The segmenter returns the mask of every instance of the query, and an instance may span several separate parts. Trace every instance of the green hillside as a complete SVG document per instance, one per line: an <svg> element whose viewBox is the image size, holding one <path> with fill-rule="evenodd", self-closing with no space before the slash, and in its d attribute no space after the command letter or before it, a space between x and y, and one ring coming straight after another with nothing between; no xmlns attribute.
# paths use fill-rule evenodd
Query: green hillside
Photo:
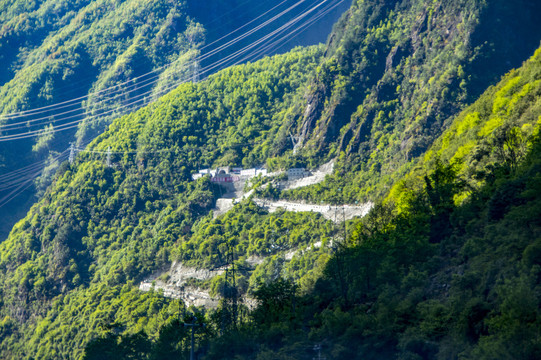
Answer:
<svg viewBox="0 0 541 360"><path fill-rule="evenodd" d="M19 170L25 176L47 169L34 184L31 179L19 188L12 186L6 189L0 183L0 241L4 240L11 228L29 209L31 204L42 195L59 163L56 158L68 155L63 153L72 141L83 147L104 131L113 119L142 107L177 87L181 82L197 80L198 74L203 78L229 65L286 51L297 45L310 45L325 41L332 24L349 4L332 0L333 7L300 33L294 31L314 15L314 11L300 21L251 48L256 41L296 19L298 15L314 7L321 0L309 0L299 3L289 0L278 3L271 1L210 0L198 1L83 0L79 1L49 0L27 2L8 0L0 4L0 101L0 176L11 176ZM24 170L27 165L36 171ZM328 3L318 9L327 9Z"/></svg>
<svg viewBox="0 0 541 360"><path fill-rule="evenodd" d="M106 89L163 66L196 48L198 44L189 42L187 36L197 28L195 21L186 15L182 2L142 1L137 0L119 1L102 0L96 1L66 1L48 0L31 2L19 1L4 1L0 8L0 16L3 20L0 32L0 60L3 65L0 71L0 113L13 113L60 103ZM2 125L23 122L19 125L2 129L3 136L30 131L56 129L72 121L79 119L81 114L91 114L112 106L129 103L131 99L152 88L141 84L141 89L127 94L120 98L113 98L105 92L79 101L71 106L58 109L44 110L36 116L11 119L0 119ZM4 174L40 160L45 162L67 148L69 141L75 141L76 127L59 133L34 138L0 142L0 168ZM14 222L11 215L22 217L21 210L27 211L24 205L27 198L31 200L35 190L30 189L14 202L2 207L2 233L6 236ZM112 114L107 113L94 121L85 123L77 136L79 143L87 143L110 122ZM177 64L179 68L186 65L190 58L186 57ZM49 122L24 122L49 117ZM10 129L20 127L15 133Z"/></svg>
<svg viewBox="0 0 541 360"><path fill-rule="evenodd" d="M315 355L306 349L312 344L322 344L322 355L328 358L375 359L535 359L541 355L539 336L541 321L541 285L539 255L541 232L541 82L541 48L523 67L510 73L496 86L490 88L470 107L453 120L450 127L430 148L422 168L417 169L396 186L385 204L376 206L369 216L359 223L342 250L337 252L328 263L313 292L305 296L286 296L287 292L267 294L244 328L230 337L212 342L209 358L254 358L307 359ZM236 346L233 351L227 347L233 337Z"/></svg>
<svg viewBox="0 0 541 360"><path fill-rule="evenodd" d="M466 0L457 2L357 1L335 26L326 46L296 48L287 53L223 70L202 81L186 83L137 112L116 119L71 162L61 163L51 185L0 246L0 357L8 359L161 359L188 356L189 332L181 324L194 321L207 324L198 330L197 343L205 359L313 359L318 348L327 359L510 359L534 359L540 357L539 328L540 147L541 49L525 61L538 48L541 35L535 14L541 13L541 5L534 1ZM368 216L337 225L317 213L265 212L249 198L218 218L211 212L222 189L205 177L192 182L191 173L202 168L267 165L270 170L317 165L332 159L337 162L334 173L320 184L282 192L267 188L273 196L326 204L373 200L376 204ZM139 292L138 285L144 279L165 278L172 261L217 272L211 280L193 280L194 284L223 298L217 310L195 309L193 318L179 301L166 298L159 291ZM154 68L162 58L156 44L134 35L132 43L119 39L114 54L91 87L105 86L132 62ZM94 3L80 7L116 22L116 10L137 14L140 5L142 29L159 31L162 17L146 19L146 5L133 2L133 8L100 8ZM183 14L184 27L174 38L180 48L169 48L171 58L193 47L186 34L201 35L202 28ZM65 16L75 16L74 32L98 26L100 19L81 17L75 8ZM6 19L49 6L20 4L5 8ZM255 300L257 307L235 306L237 292ZM302 136L299 151L293 154L290 133ZM157 8L177 9L174 2ZM236 271L233 290L229 276Z"/></svg>
<svg viewBox="0 0 541 360"><path fill-rule="evenodd" d="M343 190L343 197L350 202L374 199L385 194L398 178L404 175L450 123L451 119L508 71L521 65L538 47L541 37L535 14L541 13L541 4L536 1L484 1L466 0L447 2L435 1L428 4L423 1L355 1L350 9L336 25L329 41L325 56L310 84L310 90L296 115L296 132L303 137L302 158L340 158L336 173L329 183L285 194L284 197L317 200L333 199L333 183Z"/></svg>
<svg viewBox="0 0 541 360"><path fill-rule="evenodd" d="M414 169L403 178L391 191L387 200L400 203L401 199L408 197L408 189L415 189L422 181L422 174L440 162L451 164L454 171L467 182L467 186L462 192L455 195L455 202L460 203L472 190L476 190L495 182L495 176L512 176L531 149L532 141L537 135L541 113L541 103L538 98L541 93L539 63L541 56L541 50L538 49L533 57L521 69L509 71L499 84L491 87L473 104L455 118L447 130L434 143Z"/></svg>
<svg viewBox="0 0 541 360"><path fill-rule="evenodd" d="M220 317L197 318L196 322L206 321L208 328L199 332L197 345L206 359L311 359L317 356L334 359L537 359L541 354L539 335L541 324L541 284L539 255L541 250L541 114L541 53L541 48L523 67L510 73L496 86L487 90L475 103L453 120L450 127L430 149L423 166L413 172L396 187L386 203L376 205L370 214L356 225L355 230L325 264L313 288L303 293L289 280L282 278L264 283L252 292L259 306L243 317L238 327L220 335ZM175 319L162 326L157 339L108 333L92 342L86 349L86 359L97 359L109 351L123 356L153 359L186 356L189 333ZM464 134L463 143L452 145L448 140ZM470 142L474 144L475 151L462 150Z"/></svg>
<svg viewBox="0 0 541 360"><path fill-rule="evenodd" d="M249 65L231 67L196 85L186 83L157 103L118 120L84 152L80 152L74 164L64 163L50 188L24 219L15 226L8 239L0 245L1 316L3 318L1 357L17 359L35 357L51 359L77 357L86 342L101 331L100 326L118 321L129 324L129 333L143 329L152 334L161 322L154 315L166 320L178 308L156 294L139 295L133 285L178 257L208 264L209 251L213 256L225 256L221 243L246 231L248 243L238 243L238 258L249 252L269 255L297 246L316 242L331 230L318 231L327 221L313 215L285 215L291 222L269 218L272 226L253 222L251 226L235 216L251 218L254 208L244 210L244 214L233 215L227 227L240 220L243 227L223 233L221 221L212 222L217 231L206 229L208 220L192 230L192 226L212 209L218 189L206 178L191 182L190 171L197 166L227 164L238 161L246 165L260 164L272 153L272 145L281 129L288 108L302 93L308 72L315 67L322 53L322 48L301 49ZM277 233L298 227L299 234L280 235L281 246L270 252L257 234L274 228ZM110 162L115 166L107 167L104 152L109 145L114 153Z"/></svg>

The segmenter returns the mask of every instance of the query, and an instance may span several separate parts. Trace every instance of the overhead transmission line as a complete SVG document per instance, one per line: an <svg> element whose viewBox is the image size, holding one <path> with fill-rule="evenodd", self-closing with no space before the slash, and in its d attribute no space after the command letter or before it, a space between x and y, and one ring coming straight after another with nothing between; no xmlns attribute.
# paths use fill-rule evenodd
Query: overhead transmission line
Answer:
<svg viewBox="0 0 541 360"><path fill-rule="evenodd" d="M39 161L19 169L0 175L0 193L10 192L4 195L0 195L0 209L33 185L35 180L45 171L45 166L47 163L62 162L68 159L68 155L71 148L68 148L61 153L54 157ZM75 151L80 152L84 152L104 154L115 154L138 153L142 153L146 154L153 153L169 152L173 149L161 149L150 151L129 151L129 152L88 150L79 148L74 148Z"/></svg>
<svg viewBox="0 0 541 360"><path fill-rule="evenodd" d="M118 93L111 97L107 97L91 105L96 106L111 100L115 100L133 91L125 91L136 87L134 91L146 86L154 85L159 80L161 74L156 75L151 78L144 80L143 83L136 83L131 85L127 88L122 88L121 86L143 78L160 70L170 66L181 59L180 58L165 66L158 68L150 72L121 83L102 90L60 103L54 109L63 109L77 106L77 108L50 115L45 116L35 119L28 120L7 124L0 126L0 130L9 131L23 128L27 128L29 124L40 121L42 122L31 126L40 126L84 115L79 114L62 118L55 118L55 117L85 110L79 106L79 101L101 93L105 93L109 96ZM301 3L297 3L256 27L241 35L197 58L197 62L207 59L221 51L237 43L283 16ZM280 3L268 11L226 35L201 48L202 50L222 40L244 28L283 4L290 0L285 0ZM23 111L18 117L10 117L10 114L5 114L0 116L4 118L14 118L46 113L50 112L54 104L33 110ZM216 68L214 65L220 66L225 63L224 59L221 59L216 62L209 65L210 69L207 73ZM119 89L112 93L107 92L114 88ZM35 110L37 111L31 114L26 114ZM185 65L184 68L188 68L191 65ZM76 101L78 103L70 104L66 104ZM153 91L142 94L147 95ZM38 131L44 130L40 128ZM173 75L166 75L169 77Z"/></svg>
<svg viewBox="0 0 541 360"><path fill-rule="evenodd" d="M307 29L329 13L336 8L342 4L346 0L341 0L336 2L332 3L327 6L319 13L309 20L287 34L283 37L271 43L251 54L242 59L241 58L241 62L248 61L257 58L263 54L268 53L272 50L276 50L282 47L288 42L283 39L288 39L289 40L297 36L307 30Z"/></svg>
<svg viewBox="0 0 541 360"><path fill-rule="evenodd" d="M132 102L98 114L90 116L67 123L62 124L56 128L48 131L42 129L30 131L20 134L8 135L0 136L0 142L21 139L31 137L38 135L54 133L60 131L62 131L76 127L81 121L90 120L103 117L103 116L112 114L120 109L130 108L134 105L138 105L141 101L146 102L147 100L144 96L151 94L153 90L133 97L132 99L139 99ZM254 43L247 46L213 64L208 67L203 69L202 73L206 73L226 62L255 47L273 36L303 19L308 14L303 14ZM187 81L184 79L174 83L158 92L157 96L168 91ZM67 120L79 117L82 115L75 115L53 120L54 122ZM237 64L243 61L243 59L235 61L232 65ZM311 11L315 11L314 7Z"/></svg>
<svg viewBox="0 0 541 360"><path fill-rule="evenodd" d="M86 110L80 106L80 101L99 94L105 94L109 96L91 104L94 108L107 102L116 100L120 97L124 97L128 94L134 91L138 91L147 86L153 86L160 80L166 80L174 74L166 75L165 79L160 79L162 73L158 74L139 83L135 83L124 89L122 86L143 78L150 74L154 73L166 67L161 67L150 72L124 82L96 92L57 104L62 106L51 105L24 112L17 116L10 117L10 114L0 115L0 117L7 119L23 118L33 115L48 113L53 110L68 109L76 106L76 109L67 110L59 113L51 114L34 119L11 123L0 126L0 130L7 131L11 131L21 129L26 129L30 126L35 127L41 126L86 115L87 114L78 114ZM229 47L243 39L238 37L198 58L200 61L208 58L225 48ZM204 48L209 46L224 38L223 37L203 47ZM60 116L74 113L79 113L74 115L61 118ZM140 94L145 96L151 94L153 90ZM181 57L167 66L171 66L175 62L180 61ZM187 69L190 65L184 65L182 69ZM114 92L109 91L116 88ZM29 112L36 110L33 114ZM44 129L38 129L37 131L41 131ZM141 96L131 97L136 98ZM232 32L236 32L238 29Z"/></svg>
<svg viewBox="0 0 541 360"><path fill-rule="evenodd" d="M45 171L44 165L46 161L42 161L40 166L36 167L39 162L29 166L7 174L2 178L3 184L0 190L5 191L12 189L9 193L0 197L0 209L33 185L35 179ZM67 155L68 150L67 150L52 158L52 162L58 161L61 162L67 158L68 154ZM21 175L15 179L12 178L17 175ZM7 181L11 177L12 181Z"/></svg>
<svg viewBox="0 0 541 360"><path fill-rule="evenodd" d="M0 175L0 185L3 186L12 181L19 178L24 177L29 174L43 166L48 160L43 160L38 162L33 163L13 171Z"/></svg>
<svg viewBox="0 0 541 360"><path fill-rule="evenodd" d="M29 137L37 134L52 133L68 129L74 127L68 125L74 125L84 120L90 119L110 114L119 109L129 107L139 103L142 100L137 100L111 110L103 112L97 115L95 115L66 124L60 124L61 128L54 129L49 131L43 129L31 131L21 134L7 135L0 137L0 141L10 140ZM212 65L207 68L205 68L203 72L208 72L214 68L224 63L228 60L258 45L263 41L276 34L278 31L283 30L283 26L279 30L275 31L256 43L248 46ZM186 81L182 80L173 84L159 92L158 94L168 91L172 88L176 87L179 84ZM77 115L53 120L54 122L71 119L81 115ZM140 98L151 93L147 92L134 97L136 98ZM295 20L297 23L302 16ZM287 26L291 26L292 23L288 23ZM141 99L144 101L147 99Z"/></svg>
<svg viewBox="0 0 541 360"><path fill-rule="evenodd" d="M247 11L246 5L249 3L254 1L252 0L246 0L243 2L237 4L228 10L215 17L210 21L204 24L209 28L210 23L211 24L219 23L211 28L213 31L217 30L226 29L227 25L235 22L235 18L224 20L225 17L233 13L239 17L244 15L245 16L249 13L264 6L271 5L275 3L273 0L267 0L259 1L256 5L252 5ZM56 90L61 90L69 88L71 94L74 90L73 84L82 84L86 82L90 79L94 79L96 76L84 76L82 77L78 77L78 81L70 81L69 84L63 84L55 87ZM167 63L158 67L157 69L161 67L167 67L171 63ZM75 89L87 89L87 86L80 86ZM137 70L141 68L136 66L132 70ZM240 22L237 19L236 23ZM170 62L173 63L177 60Z"/></svg>
<svg viewBox="0 0 541 360"><path fill-rule="evenodd" d="M58 109L78 105L80 101L87 99L92 96L107 92L118 87L122 91L121 87L128 84L168 68L182 59L179 58L171 63L161 66L151 71L120 83L85 95L58 103L44 106L33 109L9 113L1 115L2 119L8 119L21 117L27 115L34 115L38 113L48 112L52 109ZM265 16L288 1L291 0L283 0L283 1L247 23L212 42L203 46L198 50L203 50L223 40L233 34L243 29L254 22ZM201 58L203 59L207 58L223 48L223 45L217 49L213 49L208 53ZM305 0L302 1L289 8L287 12L296 7ZM231 44L237 39L233 39L227 44ZM239 41L245 37L237 37ZM67 105L75 102L76 104L72 105ZM159 74L154 77L155 78L159 77Z"/></svg>
<svg viewBox="0 0 541 360"><path fill-rule="evenodd" d="M173 83L157 92L151 90L137 95L133 97L131 102L117 107L113 109L89 116L70 122L61 124L49 131L43 129L28 131L24 133L0 136L0 141L7 141L20 139L67 130L76 127L81 121L90 120L112 114L121 109L127 109L140 104L150 102L145 96L152 95L157 96L167 92L181 84L187 81L183 79ZM306 11L255 42L246 46L239 50L217 61L202 69L203 74L209 73L214 69L230 61L234 63L227 65L234 65L243 61L248 57L238 58L242 55L258 46L268 40L278 36L288 29L300 22L329 0L325 0L317 5ZM250 34L254 33L272 22L282 16L296 6L296 4L278 14L246 33L228 42L213 50L208 54L199 57L198 59L204 59L209 57L215 53L232 45L245 38ZM276 45L278 42L291 37L294 33L306 28L344 1L344 0L339 1L335 0L330 2L330 6L324 7L324 12L313 16L300 25L298 29L267 45L266 49ZM84 114L80 114L58 118L54 118L46 124L55 123L72 119L84 116ZM115 98L107 98L102 101L95 104L95 106L99 105L104 102ZM50 117L45 117L38 120L52 119ZM18 124L28 124L28 121L17 123ZM33 125L38 126L43 124Z"/></svg>
<svg viewBox="0 0 541 360"><path fill-rule="evenodd" d="M12 189L19 190L19 185L28 184L28 187L32 185L29 183L43 173L45 164L57 161L61 162L68 159L68 153L71 149L76 153L85 153L105 155L149 154L154 154L172 152L197 150L199 147L195 147L187 149L173 149L139 150L117 151L113 151L109 149L103 150L87 149L84 144L82 147L70 147L60 154L52 158L42 160L2 175L0 175L0 192ZM234 144L228 147L230 148L241 146L254 145L262 142L253 141L255 142L248 142ZM25 190L24 188L21 192Z"/></svg>
<svg viewBox="0 0 541 360"><path fill-rule="evenodd" d="M330 1L321 11L304 22L300 26L289 33L285 33L288 29L298 23L320 7L326 0L301 14L255 42L238 50L232 54L211 64L203 69L202 73L207 73L235 58L233 65L256 57L275 46L283 46L285 39L289 39L301 33L343 2L345 0L337 1ZM0 176L0 190L15 189L0 199L0 208L6 204L33 184L33 180L43 173L43 166L50 160L44 160ZM249 36L246 33L197 58L200 60L205 59ZM284 14L296 6L292 6L270 19L250 30L249 34L253 34ZM287 1L285 0L280 3L264 14L210 44L205 47L220 41L232 34L239 31ZM61 124L60 128L46 133L53 133L75 127L82 121L86 120L90 117L82 119L66 124ZM39 130L21 134L14 138L0 137L0 141L32 137L39 131L42 135L44 130ZM243 54L270 39L274 41L267 43L265 47L258 50L252 54L246 55L242 59L237 58ZM166 92L187 81L182 79L159 91L155 96ZM134 151L129 153L154 153L170 151L172 149L163 149L154 151ZM51 160L55 161L67 158L67 150ZM78 148L78 152L108 153L105 151L89 150ZM90 119L117 111L119 107L117 108L91 117ZM141 99L125 105L119 108L125 108L129 106L139 104ZM51 106L41 108L42 113L51 110ZM61 121L76 117L72 116L56 120ZM29 112L39 110L35 109L23 112L26 117ZM153 91L138 95L137 98L147 95ZM247 144L236 144L233 146L243 146ZM118 88L121 83L110 88ZM116 154L127 152L108 152ZM71 106L64 103L64 108ZM107 98L103 101L110 100L114 98ZM103 102L96 102L97 106ZM140 75L139 79L146 75ZM129 83L135 79L125 82ZM99 92L109 90L105 89Z"/></svg>

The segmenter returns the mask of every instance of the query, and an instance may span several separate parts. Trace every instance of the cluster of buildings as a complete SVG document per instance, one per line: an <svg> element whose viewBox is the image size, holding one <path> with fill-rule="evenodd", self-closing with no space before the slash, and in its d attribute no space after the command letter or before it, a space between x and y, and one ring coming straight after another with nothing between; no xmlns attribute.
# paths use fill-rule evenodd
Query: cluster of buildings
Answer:
<svg viewBox="0 0 541 360"><path fill-rule="evenodd" d="M240 167L231 167L227 166L225 167L220 167L216 169L203 169L192 175L192 179L195 180L207 175L211 177L211 181L220 183L227 182L235 182L244 179L250 178L258 175L267 176L267 169L263 168L258 168L244 169Z"/></svg>
<svg viewBox="0 0 541 360"><path fill-rule="evenodd" d="M235 182L248 179L259 175L266 176L269 174L266 168L256 168L244 169L241 167L231 167L227 166L225 167L221 167L214 169L202 169L192 175L192 179L196 180L204 176L210 176L212 182L221 183ZM288 180L294 180L306 177L312 174L304 168L292 168L287 170Z"/></svg>

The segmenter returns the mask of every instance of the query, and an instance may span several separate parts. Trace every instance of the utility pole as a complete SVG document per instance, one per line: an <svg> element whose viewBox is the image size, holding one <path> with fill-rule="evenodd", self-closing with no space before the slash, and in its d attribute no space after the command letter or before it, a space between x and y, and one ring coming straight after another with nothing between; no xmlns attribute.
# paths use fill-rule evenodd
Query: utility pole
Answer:
<svg viewBox="0 0 541 360"><path fill-rule="evenodd" d="M334 218L335 234L333 237L333 242L332 246L336 246L338 245L339 235L339 227L338 212L338 208L340 201L339 197L337 195L334 199ZM341 193L342 188L339 188L337 191Z"/></svg>
<svg viewBox="0 0 541 360"><path fill-rule="evenodd" d="M192 64L193 70L192 77L192 81L195 85L198 81L199 83L199 65L196 58L193 62Z"/></svg>
<svg viewBox="0 0 541 360"><path fill-rule="evenodd" d="M313 358L313 360L326 360L326 358L325 357L321 357L321 348L322 348L321 344L317 344L316 346L315 344L313 350L317 352L317 358Z"/></svg>
<svg viewBox="0 0 541 360"><path fill-rule="evenodd" d="M347 243L347 229L346 218L345 207L345 203L344 198L343 191L341 191L341 197L343 214L343 218L344 234L344 243Z"/></svg>
<svg viewBox="0 0 541 360"><path fill-rule="evenodd" d="M342 200L343 202L343 197L338 197L337 195L335 202L335 224L336 228L335 232L336 242L333 247L336 253L335 256L336 273L339 281L341 291L346 305L348 304L348 289L347 284L345 280L345 270L344 268L345 264L345 260L343 252L346 246L346 235L344 232L344 238L342 242L339 242L339 235L338 212L338 203ZM344 231L346 230L345 217L345 212L344 215ZM339 188L338 191L341 196L342 193L342 188Z"/></svg>
<svg viewBox="0 0 541 360"><path fill-rule="evenodd" d="M347 226L346 219L345 208L345 204L342 205L343 213L343 217L344 235L344 243L347 243Z"/></svg>
<svg viewBox="0 0 541 360"><path fill-rule="evenodd" d="M236 278L234 252L232 245L229 241L228 244L228 248L226 256L226 262L225 281L223 323L223 332L225 333L227 327L231 326L232 328L236 328L237 324L238 310L238 294L236 286Z"/></svg>
<svg viewBox="0 0 541 360"><path fill-rule="evenodd" d="M199 65L197 59L197 58L199 51L194 49L195 53L192 64L192 80L193 84L196 84L199 80ZM188 40L190 44L190 47L194 46L195 39L194 38L195 34L189 34L188 36Z"/></svg>
<svg viewBox="0 0 541 360"><path fill-rule="evenodd" d="M70 146L69 163L72 164L73 164L75 156L75 152L74 143L72 142L70 142Z"/></svg>
<svg viewBox="0 0 541 360"><path fill-rule="evenodd" d="M111 150L110 145L107 150L107 158L106 162L108 167L111 167Z"/></svg>
<svg viewBox="0 0 541 360"><path fill-rule="evenodd" d="M289 135L293 145L293 154L295 155L301 142L302 138L299 136L293 136L290 131Z"/></svg>
<svg viewBox="0 0 541 360"><path fill-rule="evenodd" d="M195 360L195 328L198 327L204 326L204 324L197 324L195 315L192 314L192 322L190 323L184 323L185 328L186 327L191 327L191 343L190 356L190 360Z"/></svg>

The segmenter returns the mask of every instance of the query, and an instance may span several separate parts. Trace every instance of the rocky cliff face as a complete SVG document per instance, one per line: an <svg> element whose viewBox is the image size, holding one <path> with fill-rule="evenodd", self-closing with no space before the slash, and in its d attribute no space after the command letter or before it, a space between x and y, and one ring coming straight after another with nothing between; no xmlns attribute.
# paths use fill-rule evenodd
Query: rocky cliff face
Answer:
<svg viewBox="0 0 541 360"><path fill-rule="evenodd" d="M541 3L534 1L521 1L510 3L502 1L483 1L434 2L428 6L423 1L356 1L336 26L329 40L326 58L320 66L306 97L305 111L298 129L304 140L305 147L321 151L336 143L336 149L351 154L369 154L381 146L387 157L396 157L405 161L422 153L445 127L448 119L477 97L486 87L498 80L506 71L517 66L537 48L541 34L534 15L541 12Z"/></svg>

